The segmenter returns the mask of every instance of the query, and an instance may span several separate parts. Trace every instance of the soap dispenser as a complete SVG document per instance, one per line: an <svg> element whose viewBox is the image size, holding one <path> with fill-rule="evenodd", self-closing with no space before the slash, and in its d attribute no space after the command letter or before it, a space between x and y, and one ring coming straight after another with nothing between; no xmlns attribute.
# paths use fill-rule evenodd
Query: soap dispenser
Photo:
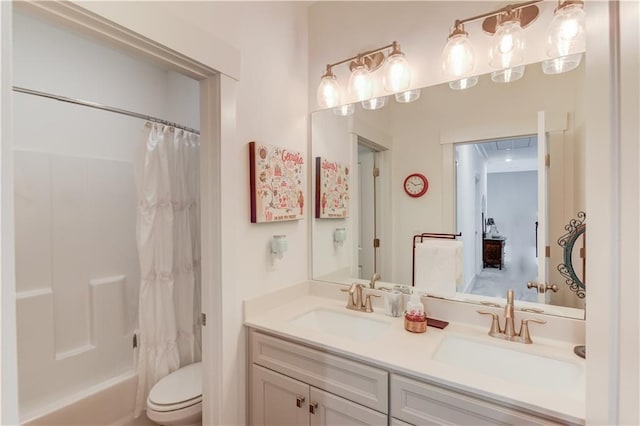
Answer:
<svg viewBox="0 0 640 426"><path fill-rule="evenodd" d="M409 301L407 304L405 315L405 330L416 333L422 333L426 331L427 324L427 320L423 305L421 301L420 293L414 289L412 293Z"/></svg>

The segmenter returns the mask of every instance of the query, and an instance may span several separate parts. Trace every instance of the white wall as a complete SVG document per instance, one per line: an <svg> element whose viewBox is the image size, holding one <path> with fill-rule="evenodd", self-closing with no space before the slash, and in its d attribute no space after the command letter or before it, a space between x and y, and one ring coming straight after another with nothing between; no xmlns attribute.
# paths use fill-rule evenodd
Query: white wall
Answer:
<svg viewBox="0 0 640 426"><path fill-rule="evenodd" d="M49 408L50 404L133 369L132 332L137 323L139 272L135 235L136 219L136 198L132 163L144 131L144 120L17 93L14 98L14 132L17 304L20 415L23 421ZM92 101L164 118L198 129L199 123L197 82L51 25L30 16L16 13L14 17L14 85Z"/></svg>
<svg viewBox="0 0 640 426"><path fill-rule="evenodd" d="M10 101L12 90L11 72L12 56L12 2L0 2L0 169L0 292L0 340L2 348L0 352L0 424L18 424L18 401L16 330L14 220L13 162L12 148L10 142L12 135L12 106Z"/></svg>
<svg viewBox="0 0 640 426"><path fill-rule="evenodd" d="M537 172L525 171L521 172L493 173L487 174L487 217L493 217L501 234L507 238L505 246L505 256L514 262L514 266L524 259L518 256L526 256L527 260L533 259L535 255L536 240L535 225L537 218L538 191L537 182Z"/></svg>

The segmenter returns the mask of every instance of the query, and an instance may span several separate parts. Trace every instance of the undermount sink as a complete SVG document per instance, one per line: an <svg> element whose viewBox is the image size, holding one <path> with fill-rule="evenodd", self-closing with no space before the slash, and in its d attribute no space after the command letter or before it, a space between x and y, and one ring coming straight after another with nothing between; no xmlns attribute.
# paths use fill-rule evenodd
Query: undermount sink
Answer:
<svg viewBox="0 0 640 426"><path fill-rule="evenodd" d="M290 324L311 329L332 335L345 338L359 340L369 340L376 337L389 328L390 324L386 322L364 316L369 314L351 314L320 308L305 313L289 321Z"/></svg>
<svg viewBox="0 0 640 426"><path fill-rule="evenodd" d="M582 395L584 388L584 368L580 364L509 349L498 345L494 345L456 336L445 336L432 357L436 361L471 370L475 372L521 384L552 390L568 394Z"/></svg>

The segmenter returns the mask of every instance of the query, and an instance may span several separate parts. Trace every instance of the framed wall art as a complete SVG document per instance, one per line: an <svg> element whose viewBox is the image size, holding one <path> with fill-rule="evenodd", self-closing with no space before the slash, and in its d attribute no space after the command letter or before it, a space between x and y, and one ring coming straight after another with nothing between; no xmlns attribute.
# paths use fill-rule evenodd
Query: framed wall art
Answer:
<svg viewBox="0 0 640 426"><path fill-rule="evenodd" d="M340 163L330 161L322 157L316 157L316 182L315 205L315 218L347 218L349 213L349 175L350 171L348 167Z"/></svg>
<svg viewBox="0 0 640 426"><path fill-rule="evenodd" d="M304 218L304 191L303 187L304 165L304 158L300 152L286 148L254 142L249 142L250 170L251 214L251 223L263 223L296 220Z"/></svg>

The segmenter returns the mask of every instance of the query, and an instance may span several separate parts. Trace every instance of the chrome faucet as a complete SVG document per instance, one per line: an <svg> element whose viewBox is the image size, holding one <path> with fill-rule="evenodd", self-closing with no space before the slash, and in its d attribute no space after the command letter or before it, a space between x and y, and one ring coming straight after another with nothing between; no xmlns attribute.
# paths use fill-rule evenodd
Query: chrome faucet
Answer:
<svg viewBox="0 0 640 426"><path fill-rule="evenodd" d="M492 337L529 344L533 343L530 334L528 326L529 322L533 322L541 324L547 323L546 321L537 319L522 319L520 329L516 334L514 320L515 320L514 311L514 293L512 289L509 289L507 293L507 301L504 312L505 321L504 328L501 327L498 314L491 312L478 310L477 312L484 315L492 315L492 323L488 334Z"/></svg>
<svg viewBox="0 0 640 426"><path fill-rule="evenodd" d="M371 279L369 286L369 288L374 289L375 289L375 285L376 281L380 279L381 278L379 274L377 273L378 272L374 273Z"/></svg>
<svg viewBox="0 0 640 426"><path fill-rule="evenodd" d="M341 289L342 292L348 292L349 294L346 308L352 310L361 311L370 313L373 312L371 297L380 297L379 295L368 293L364 295L365 284L354 283L347 289Z"/></svg>

